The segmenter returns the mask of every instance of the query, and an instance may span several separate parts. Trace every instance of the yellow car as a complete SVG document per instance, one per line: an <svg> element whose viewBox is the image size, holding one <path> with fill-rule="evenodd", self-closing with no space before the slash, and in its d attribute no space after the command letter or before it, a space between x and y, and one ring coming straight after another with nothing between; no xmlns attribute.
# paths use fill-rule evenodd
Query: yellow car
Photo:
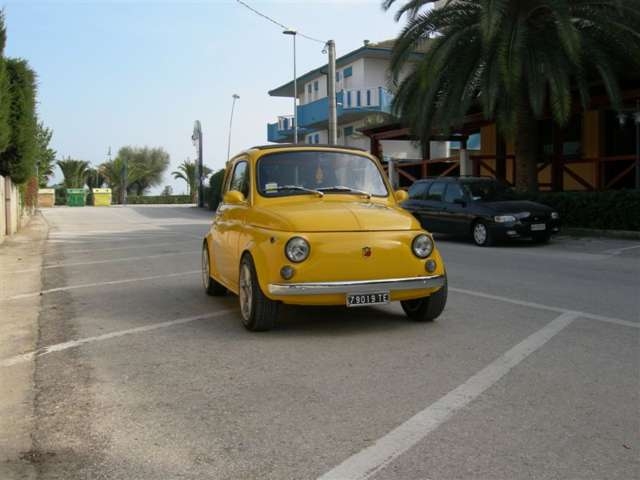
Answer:
<svg viewBox="0 0 640 480"><path fill-rule="evenodd" d="M211 227L203 243L202 259L203 281L206 292L211 295L224 295L228 290L238 295L243 325L251 331L266 331L274 325L280 304L366 306L399 301L408 317L420 321L432 321L443 312L447 297L447 282L444 264L431 235L423 229L415 218L397 204L407 197L404 191L393 192L378 161L368 153L359 149L310 145L271 145L252 148L237 155L228 162L222 189L222 198Z"/></svg>

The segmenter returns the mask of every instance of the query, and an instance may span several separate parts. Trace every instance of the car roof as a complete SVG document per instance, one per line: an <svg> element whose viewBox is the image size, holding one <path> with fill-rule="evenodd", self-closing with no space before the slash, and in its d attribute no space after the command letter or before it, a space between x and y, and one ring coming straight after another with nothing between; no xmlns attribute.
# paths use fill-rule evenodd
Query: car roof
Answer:
<svg viewBox="0 0 640 480"><path fill-rule="evenodd" d="M253 150L290 149L306 149L313 150L317 148L325 149L346 150L351 150L359 152L367 152L367 150L361 148L355 147L338 145L318 144L270 144L266 145L253 146L247 150Z"/></svg>
<svg viewBox="0 0 640 480"><path fill-rule="evenodd" d="M447 177L430 177L416 180L414 183L421 183L438 181L449 182L454 182L458 181L466 183L470 182L481 181L496 181L495 177L485 176L463 176L453 177L449 176Z"/></svg>

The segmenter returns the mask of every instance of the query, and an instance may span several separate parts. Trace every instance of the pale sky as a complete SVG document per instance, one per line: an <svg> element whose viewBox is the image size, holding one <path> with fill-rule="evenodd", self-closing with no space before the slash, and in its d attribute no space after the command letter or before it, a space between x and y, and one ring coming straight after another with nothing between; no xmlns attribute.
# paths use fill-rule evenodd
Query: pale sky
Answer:
<svg viewBox="0 0 640 480"><path fill-rule="evenodd" d="M114 154L124 145L162 147L170 154L172 160L162 185L172 185L175 193L187 191L184 182L174 180L169 174L183 159L196 156L190 139L194 121L199 119L203 124L205 164L216 170L223 167L226 157L232 94L241 95L235 109L231 146L232 154L250 146L267 143L267 123L275 122L277 115L292 114L292 100L270 97L266 92L293 79L292 37L283 35L279 27L250 11L234 0L214 0L195 2L165 1L41 1L22 0L4 2L7 37L6 56L26 58L38 75L39 118L54 131L52 145L60 158L67 156L87 160L96 165L105 160L109 146ZM250 5L281 23L309 36L325 40L334 39L338 57L360 47L365 39L375 42L395 37L403 25L394 22L393 11L383 12L380 0L244 0ZM327 62L322 45L297 36L297 70L300 75Z"/></svg>

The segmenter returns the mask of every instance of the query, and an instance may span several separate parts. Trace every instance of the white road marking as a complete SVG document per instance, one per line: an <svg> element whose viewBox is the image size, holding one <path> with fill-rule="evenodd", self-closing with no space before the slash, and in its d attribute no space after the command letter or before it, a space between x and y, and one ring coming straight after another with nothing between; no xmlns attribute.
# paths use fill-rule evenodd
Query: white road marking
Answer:
<svg viewBox="0 0 640 480"><path fill-rule="evenodd" d="M90 253L106 251L122 250L131 249L138 249L158 247L167 246L175 246L177 242L170 242L151 244L143 244L126 246L118 247L114 247L93 249L71 250L61 250L53 252L47 252L43 255L47 256L51 256L63 254L66 255L73 254Z"/></svg>
<svg viewBox="0 0 640 480"><path fill-rule="evenodd" d="M621 253L629 250L636 249L640 248L640 245L634 245L636 246L624 247L626 248L612 249L604 251L605 254L615 255L619 255Z"/></svg>
<svg viewBox="0 0 640 480"><path fill-rule="evenodd" d="M336 467L319 477L318 480L364 480L370 478L426 437L459 410L466 406L495 384L515 367L574 321L580 315L575 312L566 312L512 348L458 387L379 439L372 445L350 457Z"/></svg>
<svg viewBox="0 0 640 480"><path fill-rule="evenodd" d="M593 314L586 312L576 311L564 308L546 305L533 302L524 301L470 290L450 287L449 290L455 292L469 295L513 304L527 307L540 309L550 311L557 313L574 313L586 318L619 325L637 328L640 328L640 323L621 319Z"/></svg>
<svg viewBox="0 0 640 480"><path fill-rule="evenodd" d="M98 282L60 287L44 290L37 292L33 292L11 296L6 299L9 300L14 300L33 297L56 292L79 289L89 288L101 286L122 284L127 283L150 280L160 279L197 274L201 274L201 270L194 270L185 272L151 276L126 279L102 282Z"/></svg>
<svg viewBox="0 0 640 480"><path fill-rule="evenodd" d="M218 317L233 311L232 309L221 310L221 311L162 322L135 328L113 332L101 335L74 340L48 346L35 351L0 360L0 368L7 367L32 360L34 358L80 346L86 344L107 340L127 335L146 332L159 329L200 320Z"/></svg>
<svg viewBox="0 0 640 480"><path fill-rule="evenodd" d="M89 265L113 263L156 258L171 256L189 255L193 255L200 252L200 250L195 251L178 252L141 256L127 257L105 260L100 260L80 262L65 263L45 265L40 268L44 269L49 269L65 267L69 267ZM42 270L39 268L32 268L34 269L16 270L18 271L8 272L14 274L32 272Z"/></svg>

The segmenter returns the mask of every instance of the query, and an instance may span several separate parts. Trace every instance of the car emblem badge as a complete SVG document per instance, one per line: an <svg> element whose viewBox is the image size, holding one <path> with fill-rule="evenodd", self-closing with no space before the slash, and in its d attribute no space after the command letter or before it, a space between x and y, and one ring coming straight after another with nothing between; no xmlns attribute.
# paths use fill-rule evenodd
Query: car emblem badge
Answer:
<svg viewBox="0 0 640 480"><path fill-rule="evenodd" d="M363 247L362 249L362 253L364 257L369 257L372 255L372 251L370 247Z"/></svg>

